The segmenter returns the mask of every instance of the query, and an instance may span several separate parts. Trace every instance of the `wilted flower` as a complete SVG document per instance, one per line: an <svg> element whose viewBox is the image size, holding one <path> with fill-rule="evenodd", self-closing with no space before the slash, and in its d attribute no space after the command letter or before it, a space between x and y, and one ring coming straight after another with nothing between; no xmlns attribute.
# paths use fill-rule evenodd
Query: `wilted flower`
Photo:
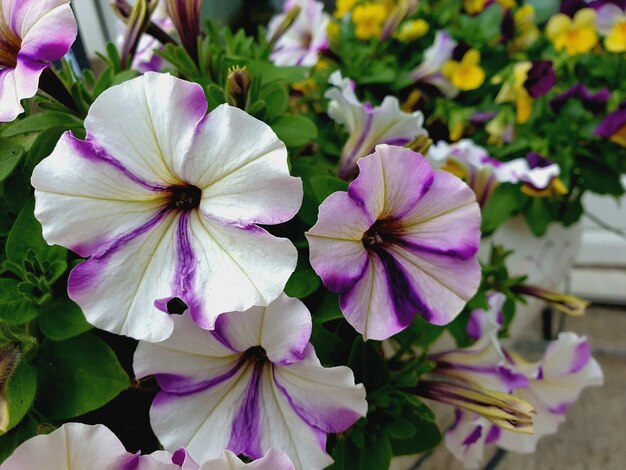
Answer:
<svg viewBox="0 0 626 470"><path fill-rule="evenodd" d="M52 62L60 59L67 54L77 35L77 26L68 0L50 0L44 2L40 0L0 0L0 122L11 122L24 111L20 100L33 97L37 93L41 74Z"/></svg>
<svg viewBox="0 0 626 470"><path fill-rule="evenodd" d="M68 247L88 259L70 273L68 294L81 306L89 322L105 330L145 340L158 341L168 337L174 324L167 312L167 302L176 296L186 303L196 324L211 330L219 313L270 304L280 293L296 265L297 252L289 240L274 237L256 224L271 225L292 219L301 204L302 190L300 179L289 176L286 148L270 127L238 109L223 104L206 116L207 104L202 87L167 75L151 72L103 92L93 104L86 119L87 139L81 141L68 132L62 136L53 153L35 168L32 179L36 197L36 217L41 221L46 241Z"/></svg>
<svg viewBox="0 0 626 470"><path fill-rule="evenodd" d="M618 109L608 115L598 126L594 132L595 136L601 137L612 141L623 147L626 147L626 101L624 101L619 105Z"/></svg>
<svg viewBox="0 0 626 470"><path fill-rule="evenodd" d="M566 50L569 56L573 56L586 53L595 47L598 41L595 27L596 17L596 12L590 8L584 8L577 11L572 19L566 15L561 13L554 15L547 24L546 31L547 36L553 44L557 51Z"/></svg>
<svg viewBox="0 0 626 470"><path fill-rule="evenodd" d="M355 385L352 371L345 366L330 368L322 367L309 340L312 326L310 313L301 301L283 295L266 308L255 307L246 312L227 313L219 317L214 333L197 329L187 313L174 318L176 326L171 337L161 343L140 342L135 354L134 369L138 378L154 374L161 388L153 403L150 414L152 428L166 450L173 450L183 445L195 460L202 461L219 456L225 448L235 453L259 459L271 447L283 448L298 469L323 469L333 461L326 453L326 434L344 431L367 412L363 385Z"/></svg>
<svg viewBox="0 0 626 470"><path fill-rule="evenodd" d="M532 404L537 413L534 419L534 433L530 435L518 435L503 430L497 442L499 446L512 451L525 453L534 452L537 443L543 436L555 433L561 423L565 421L565 412L578 398L583 389L590 386L598 386L603 384L603 375L599 364L592 358L587 339L570 332L559 334L558 339L550 343L542 359L536 363L527 363L512 353L508 353L509 360L516 370L525 374L529 380L529 387L516 389L513 394Z"/></svg>
<svg viewBox="0 0 626 470"><path fill-rule="evenodd" d="M433 324L442 325L452 321L475 292L480 282L480 267L475 257L480 237L480 213L473 193L461 180L446 172L432 170L424 158L408 149L380 144L374 153L358 162L360 172L346 192L335 192L321 204L317 223L306 235L309 241L311 264L329 290L340 293L340 307L349 323L367 339L386 339L410 325L415 315L419 314Z"/></svg>
<svg viewBox="0 0 626 470"><path fill-rule="evenodd" d="M329 99L328 114L336 122L345 126L350 134L348 140L343 148L339 166L339 176L347 180L356 176L357 168L356 164L359 159L373 152L376 144L384 144L405 145L417 136L426 135L426 131L423 127L423 114L419 111L408 113L401 111L398 99L393 96L386 96L380 106L374 107L368 103L361 103L355 93L355 86L353 81L342 77L340 71L335 71L330 78L330 83L334 86L325 93L325 97Z"/></svg>
<svg viewBox="0 0 626 470"><path fill-rule="evenodd" d="M272 18L268 26L268 38L275 37L280 28L293 10L297 8L299 13L286 30L281 32L273 47L273 51L269 58L278 66L314 66L318 61L319 53L329 47L327 28L331 17L325 12L323 3L313 0L288 0L284 6L284 12Z"/></svg>
<svg viewBox="0 0 626 470"><path fill-rule="evenodd" d="M555 113L559 113L568 101L572 99L576 99L581 101L584 108L593 113L598 114L603 112L610 97L611 93L608 88L604 88L592 94L585 85L581 83L577 83L567 90L550 101L550 106Z"/></svg>
<svg viewBox="0 0 626 470"><path fill-rule="evenodd" d="M454 49L459 45L446 31L437 31L433 45L425 51L422 63L411 72L411 77L414 81L429 84L434 86L442 92L446 97L451 98L455 97L459 91L442 73L445 64L449 62L452 58Z"/></svg>
<svg viewBox="0 0 626 470"><path fill-rule="evenodd" d="M607 50L611 52L618 53L626 52L626 5L620 7L612 3L608 3L600 7L597 12L597 16L596 20L598 32L605 36L604 43Z"/></svg>
<svg viewBox="0 0 626 470"><path fill-rule="evenodd" d="M458 89L464 91L469 91L477 89L484 83L485 77L485 72L480 66L480 52L475 49L470 49L465 53L460 61L451 60L444 64L442 71L443 76L447 79Z"/></svg>
<svg viewBox="0 0 626 470"><path fill-rule="evenodd" d="M150 455L130 454L124 447L115 434L103 425L88 425L80 423L67 423L49 434L42 434L29 439L20 445L0 466L1 470L17 470L55 468L71 470L97 469L108 470L129 469L174 470L181 469L178 465L164 462L160 459Z"/></svg>

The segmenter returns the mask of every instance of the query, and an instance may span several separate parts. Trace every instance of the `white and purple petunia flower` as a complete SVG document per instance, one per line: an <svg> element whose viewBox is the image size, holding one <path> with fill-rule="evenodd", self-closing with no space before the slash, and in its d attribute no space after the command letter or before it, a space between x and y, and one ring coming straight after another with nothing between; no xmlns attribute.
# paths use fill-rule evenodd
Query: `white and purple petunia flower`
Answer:
<svg viewBox="0 0 626 470"><path fill-rule="evenodd" d="M32 178L36 199L36 216L42 224L44 237L49 243L62 245L89 259L75 268L69 278L68 295L80 305L90 323L107 331L149 341L160 341L171 335L174 322L166 312L169 299L180 298L187 304L192 318L201 328L212 329L220 312L243 311L255 305L268 305L281 293L296 264L297 252L290 240L274 237L256 224L271 225L289 221L301 206L302 181L289 175L286 148L269 126L234 107L223 104L207 115L207 103L201 86L166 75L151 72L103 92L92 106L85 122L87 140L79 140L69 132L63 135L52 154L36 167Z"/></svg>
<svg viewBox="0 0 626 470"><path fill-rule="evenodd" d="M301 301L282 295L267 307L255 307L246 312L225 313L219 317L214 331L209 332L196 328L187 313L176 317L174 333L162 343L140 342L135 355L134 368L137 377L154 375L161 388L153 403L150 413L152 428L165 448L171 451L183 445L197 462L219 457L224 449L258 459L272 447L283 449L298 469L322 469L333 462L325 452L326 434L344 431L367 412L363 385L355 385L352 371L346 367L322 368L309 339L312 326L310 313Z"/></svg>
<svg viewBox="0 0 626 470"><path fill-rule="evenodd" d="M586 337L581 337L571 332L559 333L558 339L549 344L543 358L535 363L527 363L514 354L507 352L508 359L515 371L525 374L529 381L529 387L516 389L513 394L533 404L537 414L534 418L534 433L530 435L519 435L503 429L497 445L508 450L523 453L530 453L534 451L538 442L543 436L555 433L559 425L566 420L565 414L568 408L577 400L583 389L592 386L599 386L603 384L603 373L598 363L591 355L591 351Z"/></svg>
<svg viewBox="0 0 626 470"><path fill-rule="evenodd" d="M289 12L296 7L300 7L300 12L291 26L281 34L273 49L270 59L273 63L279 66L312 66L318 63L319 53L327 49L329 44L327 29L331 15L324 12L324 3L313 0L287 0L284 5L284 12L272 18L268 26L268 38L272 38L282 24Z"/></svg>
<svg viewBox="0 0 626 470"><path fill-rule="evenodd" d="M443 75L442 71L445 64L452 59L454 51L458 44L447 32L441 30L436 33L433 45L425 51L422 63L411 72L411 77L414 81L429 84L437 88L448 98L453 98L459 93L459 89Z"/></svg>
<svg viewBox="0 0 626 470"><path fill-rule="evenodd" d="M445 433L444 440L445 447L461 462L465 468L479 468L483 459L485 446L497 442L502 430L497 426L485 418L474 413L459 409L455 409L455 420L453 426Z"/></svg>
<svg viewBox="0 0 626 470"><path fill-rule="evenodd" d="M0 0L0 122L10 122L25 110L19 101L35 96L39 87L39 80L42 73L53 61L61 59L69 50L77 35L77 25L68 0Z"/></svg>
<svg viewBox="0 0 626 470"><path fill-rule="evenodd" d="M467 327L468 335L476 339L475 343L469 347L440 350L436 342L429 351L429 360L437 364L431 373L469 384L476 384L485 389L500 392L510 393L514 389L528 386L528 380L523 374L516 372L508 366L498 338L498 333L502 319L502 307L506 298L502 293L492 293L488 296L489 310L478 309L471 312Z"/></svg>
<svg viewBox="0 0 626 470"><path fill-rule="evenodd" d="M87 425L80 423L67 423L49 434L38 435L24 442L0 465L0 469L7 470L44 469L55 470L82 470L86 469L111 470L178 470L180 466L151 455L142 455L129 453L113 432L103 425Z"/></svg>
<svg viewBox="0 0 626 470"><path fill-rule="evenodd" d="M458 178L444 171L434 171L422 156L406 148L379 144L374 154L358 161L360 173L345 192L335 192L321 204L317 223L306 235L309 242L311 264L328 289L340 294L340 306L348 322L367 339L386 339L409 326L417 313L433 324L443 325L453 320L476 291L480 282L480 267L475 255L480 241L480 211L472 190Z"/></svg>
<svg viewBox="0 0 626 470"><path fill-rule="evenodd" d="M346 127L349 137L343 148L339 166L339 177L348 180L354 178L357 173L357 161L361 158L372 153L377 144L404 145L420 135L428 135L423 126L424 118L421 112L406 113L401 110L398 99L392 96L386 96L380 106L374 107L369 103L361 103L355 93L355 85L352 80L342 77L341 72L337 71L330 76L330 82L333 86L325 93L325 97L329 100L328 111L329 116L336 122Z"/></svg>
<svg viewBox="0 0 626 470"><path fill-rule="evenodd" d="M463 139L451 145L442 140L430 148L427 157L434 168L441 168L451 172L465 180L475 193L480 206L483 207L501 183L522 183L537 191L545 190L554 179L560 175L560 166L535 153L531 153L525 158L520 158L507 162L502 162L490 157L486 149L476 144L470 139Z"/></svg>

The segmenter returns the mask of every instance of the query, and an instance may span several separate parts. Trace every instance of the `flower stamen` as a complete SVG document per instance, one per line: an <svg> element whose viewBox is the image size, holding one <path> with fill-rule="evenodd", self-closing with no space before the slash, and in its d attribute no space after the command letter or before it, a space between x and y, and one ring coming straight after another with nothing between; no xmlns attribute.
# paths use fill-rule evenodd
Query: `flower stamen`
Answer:
<svg viewBox="0 0 626 470"><path fill-rule="evenodd" d="M192 185L187 185L183 186L175 186L168 188L167 206L171 209L175 209L185 211L193 210L199 207L202 193L200 189Z"/></svg>
<svg viewBox="0 0 626 470"><path fill-rule="evenodd" d="M6 25L2 19L0 19L0 68L15 68L17 64L17 56L21 46L21 39Z"/></svg>

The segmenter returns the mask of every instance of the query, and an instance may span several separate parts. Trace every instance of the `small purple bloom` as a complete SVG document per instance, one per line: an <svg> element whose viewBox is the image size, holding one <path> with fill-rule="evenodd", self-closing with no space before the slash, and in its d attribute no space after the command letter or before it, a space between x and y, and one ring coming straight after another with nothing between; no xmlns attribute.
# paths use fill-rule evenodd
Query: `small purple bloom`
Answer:
<svg viewBox="0 0 626 470"><path fill-rule="evenodd" d="M609 114L599 125L595 130L594 135L603 138L612 140L622 146L626 147L626 100L619 105L617 110Z"/></svg>
<svg viewBox="0 0 626 470"><path fill-rule="evenodd" d="M68 52L77 35L77 25L68 0L0 0L0 122L11 122L24 111L20 101L34 96L38 91L40 75L52 62L61 59Z"/></svg>
<svg viewBox="0 0 626 470"><path fill-rule="evenodd" d="M312 328L311 316L304 304L283 294L267 307L255 307L245 312L234 312L221 315L213 333L196 328L188 313L176 317L174 333L162 343L140 342L134 357L134 369L138 378L154 374L161 389L151 406L150 419L153 430L166 450L172 451L184 445L192 459L203 462L220 456L225 449L254 458L260 458L272 447L283 449L298 469L323 469L333 461L326 453L326 433L343 432L367 412L364 385L355 385L353 372L345 366L329 368L322 367L309 340Z"/></svg>
<svg viewBox="0 0 626 470"><path fill-rule="evenodd" d="M359 175L352 183L347 192L335 192L321 204L317 223L306 235L310 245L310 262L328 289L340 293L340 306L347 320L367 339L386 339L409 326L417 313L433 324L443 325L453 320L476 291L480 281L480 268L476 258L480 235L480 212L473 193L460 179L446 172L433 170L424 158L409 149L380 144L373 154L358 161Z"/></svg>
<svg viewBox="0 0 626 470"><path fill-rule="evenodd" d="M532 62L532 66L527 75L527 78L524 83L524 86L532 98L538 98L545 95L552 89L556 82L556 77L553 66L552 61L546 60L536 60Z"/></svg>
<svg viewBox="0 0 626 470"><path fill-rule="evenodd" d="M453 53L459 44L446 32L442 30L436 33L433 45L425 51L422 63L411 72L411 77L414 81L429 84L434 86L442 92L447 98L453 98L459 93L459 89L454 86L442 73L444 65L453 58Z"/></svg>
<svg viewBox="0 0 626 470"><path fill-rule="evenodd" d="M604 88L592 94L585 85L581 83L577 83L563 93L557 96L550 101L550 106L555 113L559 113L565 105L570 99L577 99L581 101L585 109L595 114L601 113L606 109L606 105L610 97L611 92L608 88Z"/></svg>

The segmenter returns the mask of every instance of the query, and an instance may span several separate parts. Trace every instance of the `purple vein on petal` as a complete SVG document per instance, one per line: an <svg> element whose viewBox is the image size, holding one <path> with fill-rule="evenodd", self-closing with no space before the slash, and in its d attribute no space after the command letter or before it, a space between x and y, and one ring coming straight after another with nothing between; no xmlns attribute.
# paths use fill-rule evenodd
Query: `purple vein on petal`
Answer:
<svg viewBox="0 0 626 470"><path fill-rule="evenodd" d="M195 293L195 267L197 263L195 255L190 239L190 212L185 212L179 217L176 235L177 263L173 289L174 295L180 298L186 303L192 317L196 321L200 313L200 301Z"/></svg>
<svg viewBox="0 0 626 470"><path fill-rule="evenodd" d="M109 153L94 141L84 140L78 140L70 131L65 135L69 138L68 141L78 156L95 163L100 163L108 165L114 168L127 178L142 187L151 191L158 192L164 191L168 188L166 186L149 182L130 171L123 163Z"/></svg>
<svg viewBox="0 0 626 470"><path fill-rule="evenodd" d="M163 209L158 212L149 220L139 227L114 239L103 247L100 252L97 252L84 262L74 268L70 274L68 282L68 293L71 298L88 289L98 283L99 275L103 272L103 268L110 257L136 238L148 232L160 223L169 213L170 209Z"/></svg>
<svg viewBox="0 0 626 470"><path fill-rule="evenodd" d="M261 418L260 395L260 387L261 377L264 367L264 363L257 363L254 368L247 392L235 416L233 421L230 439L227 448L237 455L242 454L254 459L262 458L263 454L261 447Z"/></svg>

